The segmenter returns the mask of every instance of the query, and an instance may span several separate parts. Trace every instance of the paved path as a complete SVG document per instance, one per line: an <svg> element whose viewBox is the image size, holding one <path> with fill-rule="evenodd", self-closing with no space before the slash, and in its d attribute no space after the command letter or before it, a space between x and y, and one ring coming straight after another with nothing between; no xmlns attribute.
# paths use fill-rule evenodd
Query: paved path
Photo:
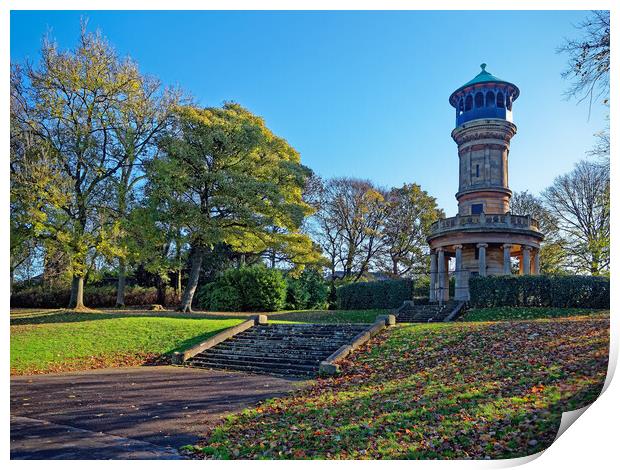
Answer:
<svg viewBox="0 0 620 470"><path fill-rule="evenodd" d="M175 449L182 445L194 443L200 438L206 426L229 412L239 410L266 398L284 394L301 385L299 381L262 375L252 375L234 372L189 369L169 366L110 369L72 373L12 377L11 382L11 459L121 459L180 458Z"/></svg>

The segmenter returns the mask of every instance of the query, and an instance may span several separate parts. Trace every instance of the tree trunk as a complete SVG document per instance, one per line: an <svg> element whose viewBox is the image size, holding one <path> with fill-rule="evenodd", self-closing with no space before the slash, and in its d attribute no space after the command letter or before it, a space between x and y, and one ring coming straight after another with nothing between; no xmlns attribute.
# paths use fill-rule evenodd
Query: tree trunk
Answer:
<svg viewBox="0 0 620 470"><path fill-rule="evenodd" d="M177 273L175 288L175 301L179 301L181 297L182 285L182 276L181 253L181 249L180 238L175 239L176 257L175 256L177 267Z"/></svg>
<svg viewBox="0 0 620 470"><path fill-rule="evenodd" d="M68 308L73 308L72 305L73 307L76 303L77 295L77 277L73 275L71 287L70 298Z"/></svg>
<svg viewBox="0 0 620 470"><path fill-rule="evenodd" d="M184 291L179 308L177 310L181 312L193 312L191 307L194 294L196 290L203 258L203 249L201 247L194 249L191 255L191 267L187 285Z"/></svg>
<svg viewBox="0 0 620 470"><path fill-rule="evenodd" d="M72 281L71 294L69 306L70 309L81 310L85 309L83 298L84 298L84 276L75 276L74 274Z"/></svg>
<svg viewBox="0 0 620 470"><path fill-rule="evenodd" d="M119 259L119 268L117 288L116 308L121 308L125 307L124 298L125 298L126 276L126 265L124 259Z"/></svg>
<svg viewBox="0 0 620 470"><path fill-rule="evenodd" d="M179 298L180 300L182 288L182 270L180 267L177 271L177 275L175 291L175 295L178 301Z"/></svg>
<svg viewBox="0 0 620 470"><path fill-rule="evenodd" d="M158 275L156 285L157 292L157 296L156 303L160 305L165 306L166 302L166 286L161 276Z"/></svg>

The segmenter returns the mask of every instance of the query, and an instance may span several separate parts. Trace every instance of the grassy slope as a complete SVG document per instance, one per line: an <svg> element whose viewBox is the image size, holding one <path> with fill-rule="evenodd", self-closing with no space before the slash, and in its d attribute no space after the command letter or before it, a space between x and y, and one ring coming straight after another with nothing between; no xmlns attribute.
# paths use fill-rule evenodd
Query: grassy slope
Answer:
<svg viewBox="0 0 620 470"><path fill-rule="evenodd" d="M518 322L458 323L422 325L400 325L382 334L343 363L343 375L320 380L315 385L288 397L271 400L260 406L229 417L209 433L201 455L219 458L471 458L507 458L528 455L544 449L553 441L563 411L579 408L591 402L598 396L606 376L609 338L609 317L607 313L592 316Z"/></svg>
<svg viewBox="0 0 620 470"><path fill-rule="evenodd" d="M12 317L11 334L11 374L19 374L74 370L124 365L137 365L158 360L162 355L179 349L183 349L243 320L240 319L203 319L156 315L132 316L90 313L82 314L58 312L53 314L18 315Z"/></svg>

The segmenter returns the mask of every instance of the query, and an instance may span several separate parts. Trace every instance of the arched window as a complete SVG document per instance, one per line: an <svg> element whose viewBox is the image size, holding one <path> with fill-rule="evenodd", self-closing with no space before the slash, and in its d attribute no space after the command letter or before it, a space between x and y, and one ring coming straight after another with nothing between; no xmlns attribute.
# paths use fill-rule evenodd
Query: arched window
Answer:
<svg viewBox="0 0 620 470"><path fill-rule="evenodd" d="M504 108L505 104L504 103L504 96L502 92L498 92L497 95L497 107L500 108Z"/></svg>
<svg viewBox="0 0 620 470"><path fill-rule="evenodd" d="M466 98L465 105L465 111L469 111L472 109L473 105L473 100L472 95L468 95Z"/></svg>
<svg viewBox="0 0 620 470"><path fill-rule="evenodd" d="M459 101L457 111L457 115L462 115L464 111L464 101L462 97Z"/></svg>
<svg viewBox="0 0 620 470"><path fill-rule="evenodd" d="M507 95L506 98L506 107L510 112L512 109L512 95Z"/></svg>
<svg viewBox="0 0 620 470"><path fill-rule="evenodd" d="M484 97L482 93L481 92L477 92L475 96L475 107L478 108L483 107L484 105Z"/></svg>
<svg viewBox="0 0 620 470"><path fill-rule="evenodd" d="M494 107L495 105L495 95L492 91L488 91L486 95L486 107Z"/></svg>

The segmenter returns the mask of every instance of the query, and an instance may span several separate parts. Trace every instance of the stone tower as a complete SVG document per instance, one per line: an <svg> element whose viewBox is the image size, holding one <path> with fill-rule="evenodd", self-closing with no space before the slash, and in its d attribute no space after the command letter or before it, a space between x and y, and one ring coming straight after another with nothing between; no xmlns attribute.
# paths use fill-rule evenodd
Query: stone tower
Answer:
<svg viewBox="0 0 620 470"><path fill-rule="evenodd" d="M433 224L428 241L431 248L431 300L448 300L449 258L454 257L455 298L459 300L469 300L468 280L470 276L496 274L511 274L511 257L519 258L519 273L537 274L539 270L539 248L543 235L539 232L537 222L528 215L513 215L508 211L511 194L508 181L508 159L511 138L516 134L516 127L512 121L513 104L520 92L515 84L499 79L486 71L486 64L481 64L481 73L449 95L449 101L456 111L456 127L452 132L452 137L458 146L459 168L459 185L456 197L458 204L458 214L454 217L440 220Z"/></svg>

